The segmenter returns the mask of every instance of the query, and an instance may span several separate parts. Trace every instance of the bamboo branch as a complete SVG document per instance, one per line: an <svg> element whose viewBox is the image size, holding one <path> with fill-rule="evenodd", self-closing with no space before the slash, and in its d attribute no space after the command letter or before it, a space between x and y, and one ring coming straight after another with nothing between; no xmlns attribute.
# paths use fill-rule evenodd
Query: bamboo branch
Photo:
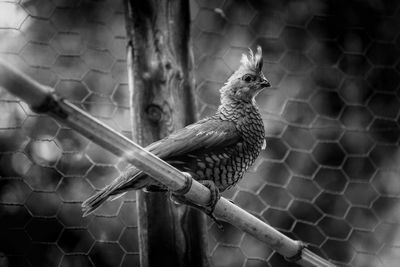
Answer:
<svg viewBox="0 0 400 267"><path fill-rule="evenodd" d="M192 201L201 205L206 205L210 199L210 193L207 188L141 147L95 118L75 106L68 101L57 96L51 88L42 85L26 75L0 61L0 86L20 98L29 105L34 112L46 113L75 130L100 146L121 157L175 192L186 192L185 197ZM330 267L335 265L306 249L302 242L293 240L284 235L264 222L222 197L218 202L214 212L217 217L221 218L265 243L289 260L308 267Z"/></svg>

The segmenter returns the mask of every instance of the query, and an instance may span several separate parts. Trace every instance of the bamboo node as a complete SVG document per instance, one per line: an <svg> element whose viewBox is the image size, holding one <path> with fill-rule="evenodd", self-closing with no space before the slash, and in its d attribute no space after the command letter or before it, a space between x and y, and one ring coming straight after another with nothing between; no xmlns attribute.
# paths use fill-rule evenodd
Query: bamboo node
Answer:
<svg viewBox="0 0 400 267"><path fill-rule="evenodd" d="M185 183L183 187L179 189L174 191L174 193L180 195L184 195L190 191L193 181L192 177L189 173L185 172L181 172L184 174L185 178Z"/></svg>
<svg viewBox="0 0 400 267"><path fill-rule="evenodd" d="M299 241L297 241L299 244L299 248L296 254L292 256L288 257L285 257L286 260L290 262L296 262L302 259L303 250L306 248L307 248L307 244L303 242Z"/></svg>
<svg viewBox="0 0 400 267"><path fill-rule="evenodd" d="M46 113L50 112L54 114L63 119L67 119L68 115L61 107L59 103L60 99L61 100L59 96L53 91L51 93L47 94L43 101L43 102L36 106L30 106L30 107L34 112L39 113Z"/></svg>

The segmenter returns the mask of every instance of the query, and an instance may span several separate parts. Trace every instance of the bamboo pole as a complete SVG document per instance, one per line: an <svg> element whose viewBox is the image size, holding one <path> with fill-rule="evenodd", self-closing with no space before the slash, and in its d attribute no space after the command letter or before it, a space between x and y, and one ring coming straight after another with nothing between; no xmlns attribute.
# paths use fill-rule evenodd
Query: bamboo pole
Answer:
<svg viewBox="0 0 400 267"><path fill-rule="evenodd" d="M0 61L0 86L20 98L29 105L34 112L46 113L75 130L94 142L118 156L122 157L127 161L166 186L172 191L185 192L185 197L201 205L206 205L210 199L210 193L207 188L157 157L130 140L64 99L58 97L52 89L40 84L21 72L9 66L4 62ZM226 221L270 246L274 250L284 256L289 260L307 267L330 267L335 265L313 253L304 246L302 242L293 240L278 231L259 219L222 197L216 205L214 213L217 217Z"/></svg>

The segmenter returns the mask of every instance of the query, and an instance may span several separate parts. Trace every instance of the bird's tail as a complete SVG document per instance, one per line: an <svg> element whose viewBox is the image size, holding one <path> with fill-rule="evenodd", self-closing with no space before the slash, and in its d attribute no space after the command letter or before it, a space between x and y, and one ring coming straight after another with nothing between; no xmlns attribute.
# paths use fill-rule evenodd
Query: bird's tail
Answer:
<svg viewBox="0 0 400 267"><path fill-rule="evenodd" d="M114 200L125 194L127 191L140 189L152 184L152 179L135 168L131 167L121 175L110 184L86 200L82 204L82 209L84 213L83 215L84 217L88 215L94 211L107 200L111 196L115 196L111 199Z"/></svg>

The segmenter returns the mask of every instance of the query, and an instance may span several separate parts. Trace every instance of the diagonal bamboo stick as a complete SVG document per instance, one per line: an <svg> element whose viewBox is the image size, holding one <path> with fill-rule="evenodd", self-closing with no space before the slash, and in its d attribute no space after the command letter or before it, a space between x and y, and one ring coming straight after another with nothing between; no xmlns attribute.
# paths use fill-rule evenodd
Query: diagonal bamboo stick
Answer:
<svg viewBox="0 0 400 267"><path fill-rule="evenodd" d="M75 130L97 144L129 162L166 186L172 191L179 192L185 192L185 197L196 203L204 205L210 201L210 193L207 188L149 152L103 123L64 99L58 97L52 89L41 84L0 60L0 86L29 104L32 110L39 113L46 113ZM293 240L289 238L259 219L222 197L215 206L215 215L265 243L289 260L307 267L330 267L335 265L313 253L304 246L302 242Z"/></svg>

